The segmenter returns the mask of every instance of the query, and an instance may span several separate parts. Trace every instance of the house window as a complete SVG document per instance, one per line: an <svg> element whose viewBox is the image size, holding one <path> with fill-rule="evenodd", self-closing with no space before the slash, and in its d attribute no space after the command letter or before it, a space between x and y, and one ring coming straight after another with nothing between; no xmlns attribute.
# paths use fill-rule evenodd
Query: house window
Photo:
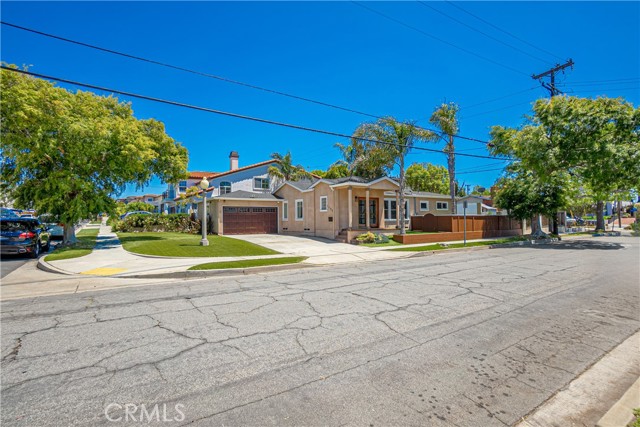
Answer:
<svg viewBox="0 0 640 427"><path fill-rule="evenodd" d="M320 199L320 212L327 212L328 208L327 207L327 196L321 196Z"/></svg>
<svg viewBox="0 0 640 427"><path fill-rule="evenodd" d="M395 199L385 199L384 204L384 214L385 220L396 220L397 216L397 208ZM405 200L405 219L409 218L408 200Z"/></svg>
<svg viewBox="0 0 640 427"><path fill-rule="evenodd" d="M303 219L303 200L298 198L295 202L295 208L296 206L295 215L295 220L298 221L302 221Z"/></svg>
<svg viewBox="0 0 640 427"><path fill-rule="evenodd" d="M420 201L420 211L428 211L429 209L429 202L427 201Z"/></svg>
<svg viewBox="0 0 640 427"><path fill-rule="evenodd" d="M288 201L284 201L286 202L283 202L283 206L282 217L283 221L288 221Z"/></svg>
<svg viewBox="0 0 640 427"><path fill-rule="evenodd" d="M448 202L437 202L436 209L439 210L448 210Z"/></svg>
<svg viewBox="0 0 640 427"><path fill-rule="evenodd" d="M222 181L219 186L220 190L220 195L222 195L227 194L231 192L231 182L226 181Z"/></svg>
<svg viewBox="0 0 640 427"><path fill-rule="evenodd" d="M153 202L153 198L147 198L148 203L149 202Z"/></svg>
<svg viewBox="0 0 640 427"><path fill-rule="evenodd" d="M268 190L269 188L269 178L265 178L257 177L255 178L254 179L254 190Z"/></svg>
<svg viewBox="0 0 640 427"><path fill-rule="evenodd" d="M179 192L182 193L186 192L187 188L187 181L180 181L179 184Z"/></svg>

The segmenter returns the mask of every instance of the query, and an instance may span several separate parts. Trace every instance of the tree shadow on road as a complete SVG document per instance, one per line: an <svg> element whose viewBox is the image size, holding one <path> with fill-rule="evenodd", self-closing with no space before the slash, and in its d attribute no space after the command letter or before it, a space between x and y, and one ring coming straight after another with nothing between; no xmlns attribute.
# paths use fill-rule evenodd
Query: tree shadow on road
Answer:
<svg viewBox="0 0 640 427"><path fill-rule="evenodd" d="M625 246L619 243L577 240L578 241L562 241L550 244L515 246L517 248L548 249L563 250L615 250L624 249Z"/></svg>

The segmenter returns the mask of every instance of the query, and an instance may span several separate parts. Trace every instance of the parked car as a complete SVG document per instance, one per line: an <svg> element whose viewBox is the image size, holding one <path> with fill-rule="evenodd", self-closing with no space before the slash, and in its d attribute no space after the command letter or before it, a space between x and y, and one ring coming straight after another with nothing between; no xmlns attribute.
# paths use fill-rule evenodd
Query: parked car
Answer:
<svg viewBox="0 0 640 427"><path fill-rule="evenodd" d="M12 209L10 209L2 207L1 209L0 207L0 217L15 218L19 218L19 215L15 213L16 212Z"/></svg>
<svg viewBox="0 0 640 427"><path fill-rule="evenodd" d="M42 251L48 251L50 247L50 235L45 226L41 224L39 220L28 218L18 218L9 217L5 218L0 218L0 254L25 254L33 258L37 258Z"/></svg>
<svg viewBox="0 0 640 427"><path fill-rule="evenodd" d="M138 215L140 214L145 215L149 215L153 213L146 211L130 211L132 212L128 212L120 216L121 221L122 220L131 215Z"/></svg>
<svg viewBox="0 0 640 427"><path fill-rule="evenodd" d="M59 221L57 217L51 214L43 214L38 217L40 221L46 228L49 231L51 238L56 240L64 238L64 224Z"/></svg>

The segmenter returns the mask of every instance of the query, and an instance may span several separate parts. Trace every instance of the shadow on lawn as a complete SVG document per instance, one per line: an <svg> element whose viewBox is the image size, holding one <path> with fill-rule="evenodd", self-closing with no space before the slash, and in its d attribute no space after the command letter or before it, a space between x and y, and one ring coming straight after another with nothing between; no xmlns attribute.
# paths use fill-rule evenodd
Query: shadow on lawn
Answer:
<svg viewBox="0 0 640 427"><path fill-rule="evenodd" d="M118 239L123 243L136 242L145 241L149 241L166 240L161 237L157 236L139 236L123 237L119 236Z"/></svg>

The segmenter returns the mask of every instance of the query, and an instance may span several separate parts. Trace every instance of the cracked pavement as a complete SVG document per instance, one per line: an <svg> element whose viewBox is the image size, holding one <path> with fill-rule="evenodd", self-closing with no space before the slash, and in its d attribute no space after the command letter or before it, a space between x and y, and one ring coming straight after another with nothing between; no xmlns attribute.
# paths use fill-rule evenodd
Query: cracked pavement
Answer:
<svg viewBox="0 0 640 427"><path fill-rule="evenodd" d="M3 426L136 425L106 420L105 407L111 403L183 405L185 420L158 423L164 425L232 426L337 425L494 426L513 425L640 327L639 238L621 237L568 242L544 247L516 247L234 277L220 277L146 286L2 301L1 365Z"/></svg>

